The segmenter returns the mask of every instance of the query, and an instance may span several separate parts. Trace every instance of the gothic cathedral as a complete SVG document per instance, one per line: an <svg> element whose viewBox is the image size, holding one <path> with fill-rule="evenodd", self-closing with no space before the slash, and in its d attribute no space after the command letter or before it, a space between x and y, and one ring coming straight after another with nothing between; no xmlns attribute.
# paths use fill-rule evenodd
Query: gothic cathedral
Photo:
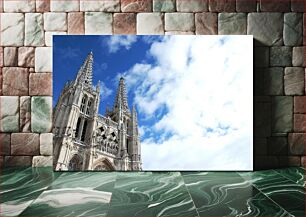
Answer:
<svg viewBox="0 0 306 217"><path fill-rule="evenodd" d="M100 81L95 88L92 83L92 77L93 55L91 51L79 70L75 80L70 82L67 82L61 93L53 113L53 135L54 133L53 146L54 164L55 170L81 171L86 170L111 170L134 171L141 170L141 152L140 141L138 132L137 113L134 105L131 113L128 103L124 80L123 78L120 79L116 97L113 108L106 110L105 116L98 114L100 99Z"/></svg>

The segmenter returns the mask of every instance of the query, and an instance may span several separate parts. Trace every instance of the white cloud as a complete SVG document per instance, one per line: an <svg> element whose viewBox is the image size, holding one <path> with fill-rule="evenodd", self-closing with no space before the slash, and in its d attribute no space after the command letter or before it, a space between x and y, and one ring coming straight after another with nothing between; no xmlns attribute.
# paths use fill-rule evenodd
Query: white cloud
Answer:
<svg viewBox="0 0 306 217"><path fill-rule="evenodd" d="M134 43L135 43L137 39L136 36L129 35L127 36L113 36L109 38L110 39L106 41L110 53L115 53L121 49L122 48L129 50Z"/></svg>
<svg viewBox="0 0 306 217"><path fill-rule="evenodd" d="M100 84L100 88L101 92L100 90L101 99L105 99L113 93L113 90L107 87L104 82L101 82Z"/></svg>
<svg viewBox="0 0 306 217"><path fill-rule="evenodd" d="M140 113L144 116L156 120L153 126L141 126L142 132L149 127L154 134L160 136L156 138L144 138L142 143L143 170L247 170L252 169L252 119L253 95L252 52L252 36L172 36L160 41L153 42L149 53L157 60L154 65L138 63L124 74L129 90L136 91L134 100Z"/></svg>

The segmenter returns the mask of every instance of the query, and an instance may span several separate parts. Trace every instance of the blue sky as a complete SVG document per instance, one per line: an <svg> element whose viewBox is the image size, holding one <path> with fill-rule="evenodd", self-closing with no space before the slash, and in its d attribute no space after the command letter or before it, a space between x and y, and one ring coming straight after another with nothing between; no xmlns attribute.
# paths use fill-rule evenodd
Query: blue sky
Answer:
<svg viewBox="0 0 306 217"><path fill-rule="evenodd" d="M128 95L129 105L135 104L138 112L139 130L141 137L142 158L144 170L251 170L253 158L252 123L253 94L252 90L253 44L252 36L54 36L54 68L54 100L56 100L66 81L74 79L79 68L89 52L93 50L94 58L94 64L93 68L94 84L100 79L103 83L100 110L100 114L104 114L106 104L112 106L114 101L120 75L125 78ZM239 151L240 157L236 158Z"/></svg>
<svg viewBox="0 0 306 217"><path fill-rule="evenodd" d="M55 81L53 85L54 93L54 102L56 102L64 85L67 80L74 80L79 69L89 52L92 51L94 55L93 74L93 84L96 85L99 80L105 83L106 88L111 90L111 94L107 96L102 94L102 99L100 105L100 114L104 114L106 106L108 103L111 107L115 98L118 82L115 80L117 75L127 70L136 62L143 59L149 46L150 45L139 39L133 46L133 49L123 49L115 53L110 53L108 48L107 41L110 40L111 36L93 36L54 36L53 59L54 74L53 76ZM129 105L132 105L133 101L132 93L129 93L128 99L129 101ZM151 62L151 58L147 58L146 61Z"/></svg>

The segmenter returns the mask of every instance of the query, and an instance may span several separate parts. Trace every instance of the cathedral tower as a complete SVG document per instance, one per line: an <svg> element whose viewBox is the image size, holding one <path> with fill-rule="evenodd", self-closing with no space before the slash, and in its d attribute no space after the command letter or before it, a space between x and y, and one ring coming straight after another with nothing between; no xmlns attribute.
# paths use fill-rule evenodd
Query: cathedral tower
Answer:
<svg viewBox="0 0 306 217"><path fill-rule="evenodd" d="M54 139L54 157L57 161L56 169L83 170L86 168L86 160L88 157L92 139L90 133L93 129L93 120L98 108L100 97L100 93L99 85L95 90L92 85L92 76L93 56L92 52L90 52L79 70L75 80L67 83L62 91L54 111L54 128L53 133L55 134ZM76 154L75 159L68 159L75 150L77 152L82 149L82 154Z"/></svg>
<svg viewBox="0 0 306 217"><path fill-rule="evenodd" d="M91 51L81 66L74 81L67 82L62 91L54 110L54 126L53 130L54 136L54 164L56 170L141 170L140 146L137 121L136 110L134 106L131 114L129 107L123 78L120 79L116 97L112 110L107 112L105 116L98 114L100 99L100 82L94 87L92 82L93 70L93 54Z"/></svg>

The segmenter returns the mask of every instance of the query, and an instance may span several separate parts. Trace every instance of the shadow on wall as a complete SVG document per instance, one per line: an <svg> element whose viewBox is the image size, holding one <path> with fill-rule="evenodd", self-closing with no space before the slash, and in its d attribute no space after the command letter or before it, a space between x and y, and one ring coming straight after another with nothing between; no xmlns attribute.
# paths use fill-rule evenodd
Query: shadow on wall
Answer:
<svg viewBox="0 0 306 217"><path fill-rule="evenodd" d="M254 170L277 168L282 167L300 165L301 160L300 156L291 156L292 152L289 148L288 139L293 131L293 96L286 96L284 88L284 67L274 67L274 65L270 63L270 59L273 58L270 53L271 47L261 45L258 41L254 40L253 63L254 99L254 141L253 145L254 149ZM299 150L301 156L304 154L303 144L300 144L302 150Z"/></svg>

